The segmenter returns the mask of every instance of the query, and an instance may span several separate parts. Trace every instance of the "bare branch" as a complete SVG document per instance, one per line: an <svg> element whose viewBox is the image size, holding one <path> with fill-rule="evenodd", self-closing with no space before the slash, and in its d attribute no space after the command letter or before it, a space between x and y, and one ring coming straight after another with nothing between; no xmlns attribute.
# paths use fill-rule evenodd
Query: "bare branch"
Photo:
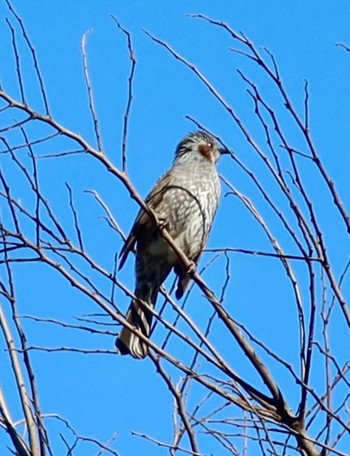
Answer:
<svg viewBox="0 0 350 456"><path fill-rule="evenodd" d="M102 139L100 131L98 118L96 114L92 85L91 84L87 60L86 47L87 40L92 30L88 30L83 36L81 44L81 49L83 61L83 68L86 86L88 94L89 102L90 113L93 121L95 136L97 144L98 151L103 151Z"/></svg>
<svg viewBox="0 0 350 456"><path fill-rule="evenodd" d="M122 152L122 163L121 168L123 172L126 172L127 158L127 146L129 125L130 115L134 96L133 93L133 89L135 73L136 65L136 54L133 47L130 31L129 33L120 23L115 16L112 15L112 18L115 22L117 26L125 35L127 39L127 44L129 53L130 67L130 71L128 79L128 87L127 102L123 122Z"/></svg>

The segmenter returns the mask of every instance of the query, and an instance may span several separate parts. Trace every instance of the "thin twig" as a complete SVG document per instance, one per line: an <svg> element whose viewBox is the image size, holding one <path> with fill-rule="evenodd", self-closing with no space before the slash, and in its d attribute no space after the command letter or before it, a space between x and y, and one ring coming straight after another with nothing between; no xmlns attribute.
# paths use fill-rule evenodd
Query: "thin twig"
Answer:
<svg viewBox="0 0 350 456"><path fill-rule="evenodd" d="M90 79L88 64L87 58L86 47L87 40L91 32L91 29L84 33L82 38L81 47L82 56L83 60L83 69L86 87L87 88L89 103L90 112L93 122L96 141L98 150L102 152L103 150L102 139L100 131L98 118L96 114L93 91Z"/></svg>
<svg viewBox="0 0 350 456"><path fill-rule="evenodd" d="M130 32L127 31L120 23L115 16L112 15L112 17L119 29L126 35L129 54L130 66L130 72L128 78L128 89L127 102L125 111L123 119L123 125L122 148L122 163L121 168L123 172L126 172L127 160L127 145L128 135L130 116L134 94L133 96L133 92L134 80L135 75L136 63L136 55L133 46Z"/></svg>
<svg viewBox="0 0 350 456"><path fill-rule="evenodd" d="M50 116L48 99L46 93L44 81L40 71L38 59L37 59L35 50L27 33L24 25L23 21L14 9L9 0L5 0L9 9L13 15L16 19L21 29L24 38L31 53L33 64L39 83L40 89L44 104L45 111L46 115Z"/></svg>

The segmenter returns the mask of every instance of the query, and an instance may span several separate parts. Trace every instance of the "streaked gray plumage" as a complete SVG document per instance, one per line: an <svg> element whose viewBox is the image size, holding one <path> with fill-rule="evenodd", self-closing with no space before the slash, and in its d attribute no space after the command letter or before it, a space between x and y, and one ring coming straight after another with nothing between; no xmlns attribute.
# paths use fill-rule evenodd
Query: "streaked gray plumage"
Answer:
<svg viewBox="0 0 350 456"><path fill-rule="evenodd" d="M149 207L154 211L169 233L190 260L196 264L206 243L218 205L220 193L220 184L216 166L221 154L227 152L225 149L219 149L216 140L202 130L188 134L177 146L173 165L168 172L161 177L145 200ZM176 297L181 298L188 284L189 278L175 253L162 237L145 212L141 209L122 250L120 267L122 267L130 251L136 247L136 260L135 273L136 279L135 296L153 308L160 287L173 268L178 277ZM148 345L124 326L115 344L121 354L130 354L136 358L145 358L148 353ZM127 313L127 320L147 337L149 336L152 318L152 313L139 301L133 300Z"/></svg>

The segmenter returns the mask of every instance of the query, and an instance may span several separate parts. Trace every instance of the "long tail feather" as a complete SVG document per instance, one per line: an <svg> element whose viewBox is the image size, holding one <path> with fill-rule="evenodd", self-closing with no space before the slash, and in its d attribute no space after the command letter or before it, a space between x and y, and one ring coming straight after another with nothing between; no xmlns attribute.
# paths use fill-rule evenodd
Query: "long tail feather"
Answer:
<svg viewBox="0 0 350 456"><path fill-rule="evenodd" d="M136 285L135 296L140 299L132 301L126 316L127 321L136 329L140 331L147 339L150 334L153 313L148 307L154 308L156 301L159 288L170 272L172 265L165 261L157 261L153 258L150 259L147 255L137 256L136 271ZM129 354L137 359L142 359L146 357L149 351L147 343L136 334L124 326L116 342L116 346L121 355L125 355Z"/></svg>
<svg viewBox="0 0 350 456"><path fill-rule="evenodd" d="M116 346L121 355L126 355L130 354L137 359L144 359L148 354L148 345L136 334L124 326L116 342ZM141 303L137 301L132 301L126 317L127 321L137 329L142 332L144 336L149 338L152 320L152 313ZM156 301L153 298L149 305L154 305L151 303Z"/></svg>

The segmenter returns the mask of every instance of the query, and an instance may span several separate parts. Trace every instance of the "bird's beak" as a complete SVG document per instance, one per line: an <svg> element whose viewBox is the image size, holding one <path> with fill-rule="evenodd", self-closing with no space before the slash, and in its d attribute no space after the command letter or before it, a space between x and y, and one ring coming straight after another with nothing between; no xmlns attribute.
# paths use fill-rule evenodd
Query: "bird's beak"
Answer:
<svg viewBox="0 0 350 456"><path fill-rule="evenodd" d="M219 153L222 155L231 155L232 153L233 152L226 148L219 148Z"/></svg>

